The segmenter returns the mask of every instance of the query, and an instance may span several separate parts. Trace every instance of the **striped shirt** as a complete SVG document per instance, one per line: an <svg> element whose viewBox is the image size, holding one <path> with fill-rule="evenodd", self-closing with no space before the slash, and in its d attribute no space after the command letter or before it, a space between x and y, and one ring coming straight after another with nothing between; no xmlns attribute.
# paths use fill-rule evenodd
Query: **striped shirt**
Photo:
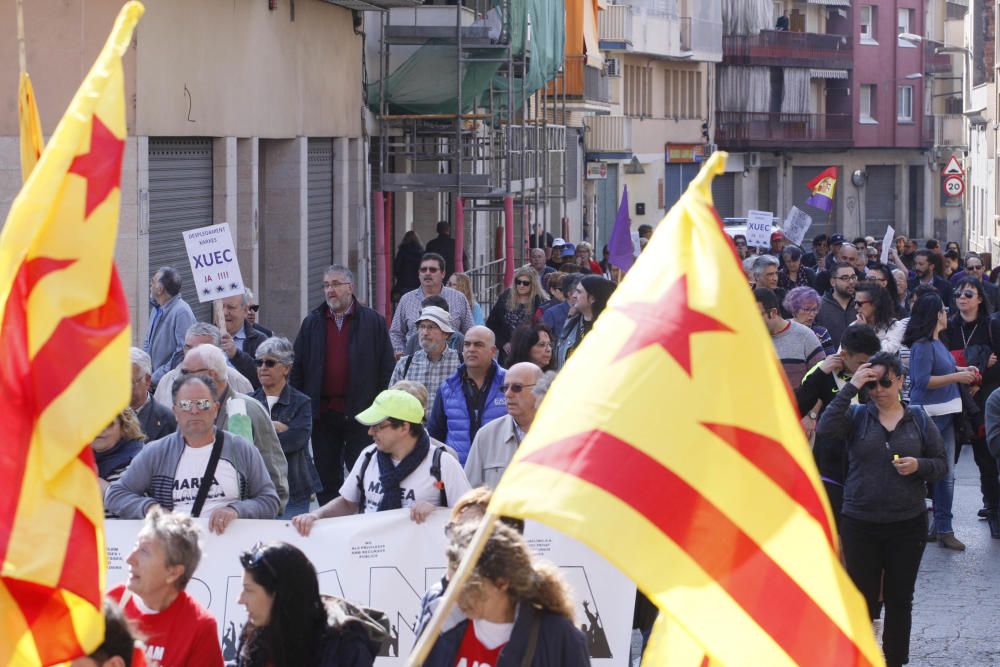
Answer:
<svg viewBox="0 0 1000 667"><path fill-rule="evenodd" d="M427 296L420 287L403 295L394 314L389 332L394 351L401 354L408 339L416 333L415 324L421 312L421 303ZM473 325L471 309L467 299L461 292L444 286L440 294L448 303L451 322L454 329L463 334Z"/></svg>

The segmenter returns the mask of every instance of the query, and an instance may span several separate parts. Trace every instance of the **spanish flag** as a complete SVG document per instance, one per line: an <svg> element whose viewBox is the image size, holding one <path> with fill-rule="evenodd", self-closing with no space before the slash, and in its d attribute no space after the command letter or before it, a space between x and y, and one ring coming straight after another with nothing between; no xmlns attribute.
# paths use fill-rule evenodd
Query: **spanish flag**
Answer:
<svg viewBox="0 0 1000 667"><path fill-rule="evenodd" d="M77 92L25 186L14 201L0 239L0 477L3 481L0 503L0 664L18 666L55 665L93 651L103 639L102 599L106 566L102 502L89 443L129 401L129 309L113 263L121 195L119 187L126 132L122 59L143 6L132 1L123 8L105 47Z"/></svg>
<svg viewBox="0 0 1000 667"><path fill-rule="evenodd" d="M552 386L526 438L498 486L489 507L492 513L539 520L589 545L619 567L662 611L644 660L644 665L854 666L883 664L863 600L839 562L837 539L827 500L773 347L736 258L711 203L710 183L724 169L726 154L716 152L667 216L587 337Z"/></svg>
<svg viewBox="0 0 1000 667"><path fill-rule="evenodd" d="M834 166L824 170L806 184L808 188L812 191L812 195L807 199L805 203L829 213L833 208L838 169Z"/></svg>
<svg viewBox="0 0 1000 667"><path fill-rule="evenodd" d="M20 134L20 155L22 175L22 182L27 182L29 176L40 158L44 145L39 115L36 100L30 78L27 72L21 72L19 83L18 107Z"/></svg>

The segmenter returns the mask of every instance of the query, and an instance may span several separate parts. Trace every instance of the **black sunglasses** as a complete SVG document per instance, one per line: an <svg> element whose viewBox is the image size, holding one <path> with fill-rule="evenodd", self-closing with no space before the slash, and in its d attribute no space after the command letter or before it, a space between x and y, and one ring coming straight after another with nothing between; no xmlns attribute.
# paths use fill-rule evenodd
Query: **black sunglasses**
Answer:
<svg viewBox="0 0 1000 667"><path fill-rule="evenodd" d="M265 546L262 542L258 541L250 550L244 551L239 555L240 562L243 567L248 570L253 570L263 565L275 579L277 577L277 573L273 567L266 559L265 550Z"/></svg>
<svg viewBox="0 0 1000 667"><path fill-rule="evenodd" d="M515 283L519 286L529 286L531 285L531 281L529 280L516 280Z"/></svg>
<svg viewBox="0 0 1000 667"><path fill-rule="evenodd" d="M499 387L501 394L505 393L509 390L516 394L521 393L524 389L536 386L533 384L511 383L509 384L504 383Z"/></svg>
<svg viewBox="0 0 1000 667"><path fill-rule="evenodd" d="M248 305L248 309L253 312L258 312L260 307L260 305L258 304Z"/></svg>
<svg viewBox="0 0 1000 667"><path fill-rule="evenodd" d="M877 381L879 386L886 388L890 388L894 384L895 380L884 376ZM868 391L875 389L876 381L870 381L864 385L865 389L870 390Z"/></svg>
<svg viewBox="0 0 1000 667"><path fill-rule="evenodd" d="M266 359L256 358L255 363L258 368L264 366L268 368L272 368L280 363L273 359Z"/></svg>
<svg viewBox="0 0 1000 667"><path fill-rule="evenodd" d="M968 299L971 299L979 295L973 290L963 290L958 296Z"/></svg>

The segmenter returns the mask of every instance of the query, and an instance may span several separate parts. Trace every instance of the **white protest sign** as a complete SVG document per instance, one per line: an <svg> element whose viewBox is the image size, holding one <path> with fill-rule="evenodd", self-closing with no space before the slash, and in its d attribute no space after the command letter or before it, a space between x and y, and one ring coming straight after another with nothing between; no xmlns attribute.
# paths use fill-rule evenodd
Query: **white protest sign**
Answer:
<svg viewBox="0 0 1000 667"><path fill-rule="evenodd" d="M245 290L231 234L227 222L215 225L186 231L183 234L196 290L200 302L206 302L231 296L244 294Z"/></svg>
<svg viewBox="0 0 1000 667"><path fill-rule="evenodd" d="M751 247L759 247L766 248L770 246L770 239L772 231L772 224L773 216L772 212L752 210L748 210L746 233L747 244Z"/></svg>
<svg viewBox="0 0 1000 667"><path fill-rule="evenodd" d="M893 227L888 225L882 244L880 262L884 265L888 264L889 256L891 245L894 241L895 232Z"/></svg>
<svg viewBox="0 0 1000 667"><path fill-rule="evenodd" d="M801 247L806 233L813 222L811 216L793 205L784 222L783 232L786 238L796 245Z"/></svg>
<svg viewBox="0 0 1000 667"><path fill-rule="evenodd" d="M235 665L237 640L246 621L245 609L237 603L243 570L238 555L259 541L284 541L299 547L316 567L321 591L385 612L390 624L390 639L375 663L376 667L402 667L416 640L414 633L423 592L441 579L446 567L444 526L450 516L444 511L434 512L425 524L413 524L406 509L315 522L310 537L301 537L287 521L236 520L221 537L208 532L206 520L197 520L203 530L201 563L185 590L216 617L226 666ZM575 540L536 522L527 522L525 536L530 547L541 557L558 566L572 589L576 606L577 624L588 638L592 665L600 667L626 667L629 663L631 628L636 589L633 583L605 560ZM126 581L128 568L125 562L134 545L143 521L106 520L105 525L108 560L107 582L109 588Z"/></svg>

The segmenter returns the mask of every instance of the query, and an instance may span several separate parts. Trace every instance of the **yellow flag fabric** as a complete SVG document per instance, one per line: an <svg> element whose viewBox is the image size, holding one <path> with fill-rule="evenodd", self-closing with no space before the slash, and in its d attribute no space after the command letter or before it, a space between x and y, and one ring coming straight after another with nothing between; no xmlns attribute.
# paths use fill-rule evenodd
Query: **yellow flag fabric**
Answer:
<svg viewBox="0 0 1000 667"><path fill-rule="evenodd" d="M853 666L882 664L864 602L839 562L836 535L828 503L772 344L731 245L712 206L710 183L724 169L725 153L715 153L666 217L585 339L554 382L526 438L496 489L489 509L494 513L539 520L585 543L617 565L664 613L644 659L644 665L766 665Z"/></svg>
<svg viewBox="0 0 1000 667"><path fill-rule="evenodd" d="M129 309L113 263L121 195L119 187L126 131L122 59L143 6L132 1L122 9L106 45L77 92L25 186L14 201L0 238L0 417L0 478L5 486L0 501L0 664L21 667L59 664L92 651L103 639L102 599L106 565L102 504L90 442L129 403Z"/></svg>
<svg viewBox="0 0 1000 667"><path fill-rule="evenodd" d="M20 153L22 176L22 182L26 182L41 155L44 145L38 109L36 100L30 78L26 71L20 74L18 102L18 106L20 133Z"/></svg>

